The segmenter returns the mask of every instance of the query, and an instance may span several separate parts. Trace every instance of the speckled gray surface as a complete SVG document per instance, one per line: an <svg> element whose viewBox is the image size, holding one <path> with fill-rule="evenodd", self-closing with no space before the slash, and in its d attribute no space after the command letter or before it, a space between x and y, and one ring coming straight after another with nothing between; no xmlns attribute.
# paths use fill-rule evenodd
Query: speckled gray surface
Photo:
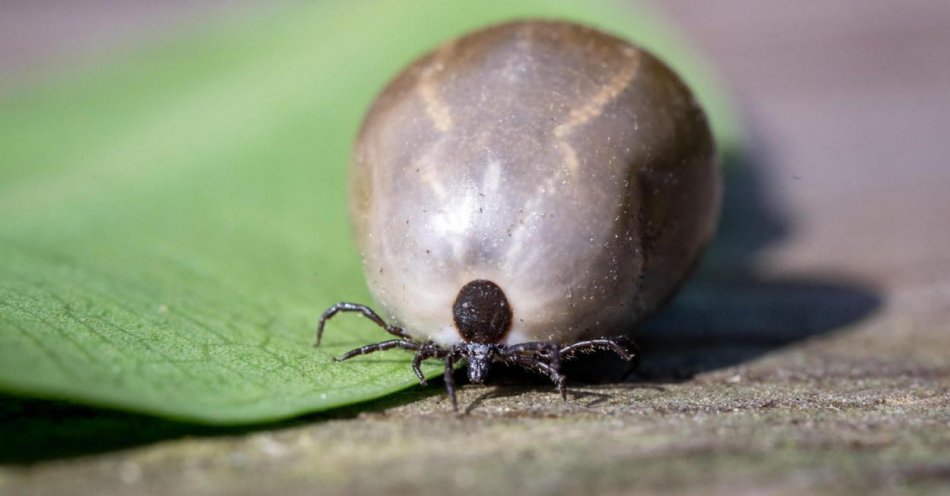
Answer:
<svg viewBox="0 0 950 496"><path fill-rule="evenodd" d="M727 181L727 209L722 231L701 272L669 309L642 332L643 360L639 371L622 380L624 369L613 363L606 374L575 367L569 400L563 403L544 381L511 374L486 387L464 386L460 392L461 416L453 415L437 384L331 414L241 431L222 431L66 406L7 403L4 424L10 434L49 425L49 435L62 449L33 449L5 457L0 473L0 494L433 494L486 493L553 494L627 494L635 492L727 494L888 493L950 494L950 230L945 228L950 209L947 130L950 126L949 8L941 2L834 1L778 5L742 0L716 2L681 0L667 3L675 18L707 49L734 88L752 130L752 146ZM34 438L7 437L25 446Z"/></svg>

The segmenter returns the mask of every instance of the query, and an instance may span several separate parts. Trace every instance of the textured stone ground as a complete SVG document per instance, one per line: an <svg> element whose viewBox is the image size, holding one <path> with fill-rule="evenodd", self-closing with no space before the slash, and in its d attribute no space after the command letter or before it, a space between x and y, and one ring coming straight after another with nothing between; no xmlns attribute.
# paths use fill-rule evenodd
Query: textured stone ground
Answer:
<svg viewBox="0 0 950 496"><path fill-rule="evenodd" d="M220 494L457 493L460 489L478 493L556 494L656 492L721 494L890 493L950 494L950 207L947 133L950 129L950 8L938 1L771 2L678 0L667 4L674 15L722 68L748 118L752 145L731 170L723 230L704 267L671 308L642 331L643 359L638 372L625 376L622 364L608 363L605 373L577 366L568 402L562 402L543 381L515 373L497 374L493 386L461 388L462 415L452 415L437 383L367 405L286 423L239 430L220 430L59 404L4 399L0 415L4 426L0 494Z"/></svg>

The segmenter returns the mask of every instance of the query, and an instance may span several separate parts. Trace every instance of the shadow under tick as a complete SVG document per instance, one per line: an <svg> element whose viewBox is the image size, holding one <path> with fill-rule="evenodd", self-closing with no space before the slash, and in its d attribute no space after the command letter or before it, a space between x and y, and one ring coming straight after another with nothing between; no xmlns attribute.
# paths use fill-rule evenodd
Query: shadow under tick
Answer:
<svg viewBox="0 0 950 496"><path fill-rule="evenodd" d="M641 365L627 380L661 382L688 380L698 374L737 365L813 337L835 333L873 314L881 306L881 298L875 290L853 280L831 274L778 277L762 275L757 268L758 259L766 249L779 245L790 233L794 212L784 211L773 199L779 196L769 190L767 157L763 152L731 156L725 167L725 186L722 215L718 232L697 271L664 309L643 324L636 333L635 340L641 348ZM595 382L617 379L622 365L605 356L597 358L597 365L580 366L579 375Z"/></svg>

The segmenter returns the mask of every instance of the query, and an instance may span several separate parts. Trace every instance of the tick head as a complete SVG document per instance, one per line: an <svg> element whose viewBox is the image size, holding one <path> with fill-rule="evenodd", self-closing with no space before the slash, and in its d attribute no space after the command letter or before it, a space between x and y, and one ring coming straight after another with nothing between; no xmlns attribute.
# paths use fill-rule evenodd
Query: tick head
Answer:
<svg viewBox="0 0 950 496"><path fill-rule="evenodd" d="M469 364L467 370L469 381L472 383L483 383L487 377L489 369L494 357L494 346L485 344L471 344L466 347L465 354Z"/></svg>

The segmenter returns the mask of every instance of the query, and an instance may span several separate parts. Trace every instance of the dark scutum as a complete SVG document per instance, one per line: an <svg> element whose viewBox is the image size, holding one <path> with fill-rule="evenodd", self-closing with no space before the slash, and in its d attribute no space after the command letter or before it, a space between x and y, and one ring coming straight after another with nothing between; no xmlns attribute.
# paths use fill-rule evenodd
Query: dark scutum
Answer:
<svg viewBox="0 0 950 496"><path fill-rule="evenodd" d="M484 344L491 344L498 343L507 333L512 323L512 311L503 290L496 284L487 280L473 280L461 288L453 306L454 320L461 336L466 342Z"/></svg>

